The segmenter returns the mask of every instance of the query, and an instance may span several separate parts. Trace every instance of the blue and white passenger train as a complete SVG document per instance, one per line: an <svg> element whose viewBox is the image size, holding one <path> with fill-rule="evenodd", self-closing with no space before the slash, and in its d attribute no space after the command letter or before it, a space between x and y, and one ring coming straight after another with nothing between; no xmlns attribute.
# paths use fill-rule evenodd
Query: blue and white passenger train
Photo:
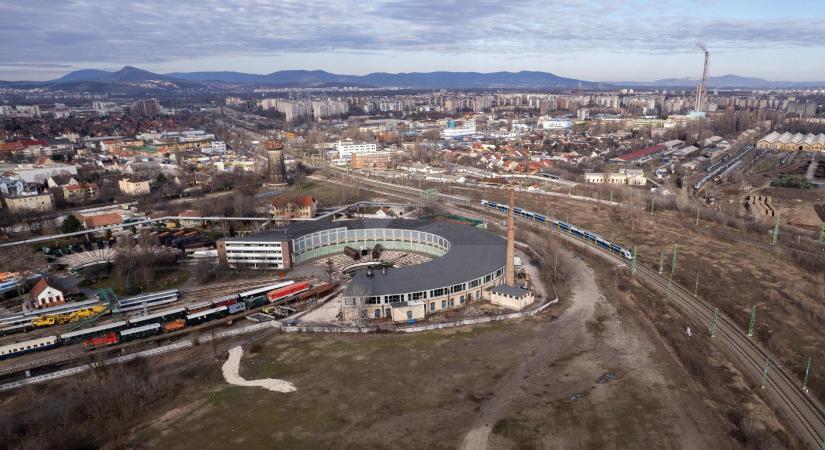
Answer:
<svg viewBox="0 0 825 450"><path fill-rule="evenodd" d="M631 251L611 242L596 234L559 220L555 219L523 209L515 207L514 212L515 217L533 221L544 224L548 224L560 230L573 235L583 240L591 242L602 248L629 260L633 260L633 255ZM504 213L508 213L509 205L486 200L481 200L481 205L498 211Z"/></svg>

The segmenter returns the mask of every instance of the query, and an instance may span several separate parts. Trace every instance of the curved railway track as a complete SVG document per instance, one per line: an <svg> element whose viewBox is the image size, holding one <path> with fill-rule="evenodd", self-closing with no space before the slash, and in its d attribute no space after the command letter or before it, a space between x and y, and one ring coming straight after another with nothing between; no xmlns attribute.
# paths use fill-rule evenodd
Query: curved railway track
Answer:
<svg viewBox="0 0 825 450"><path fill-rule="evenodd" d="M738 325L726 315L719 312L715 341L728 355L734 359L734 363L757 385L762 385L764 379L764 395L773 406L778 409L796 431L799 438L811 448L821 449L825 443L825 409L821 403L802 388L802 381L797 378L760 344ZM652 269L638 265L635 276L639 277L651 287L680 307L700 329L711 323L716 308L700 297L697 297L682 285L672 282ZM550 232L561 237L570 242L580 245L605 258L630 268L627 261L615 255L574 236L557 229L549 228ZM464 209L465 212L480 213ZM768 368L765 376L766 364Z"/></svg>

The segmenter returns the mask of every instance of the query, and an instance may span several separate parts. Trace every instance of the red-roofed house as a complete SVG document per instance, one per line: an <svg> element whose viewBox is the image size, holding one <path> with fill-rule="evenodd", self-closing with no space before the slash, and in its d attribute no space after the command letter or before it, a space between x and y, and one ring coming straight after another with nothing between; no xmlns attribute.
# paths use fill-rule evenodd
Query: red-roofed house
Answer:
<svg viewBox="0 0 825 450"><path fill-rule="evenodd" d="M270 212L273 218L277 220L287 220L295 218L314 218L316 209L316 203L314 199L311 195L299 196L281 195L272 199L271 204Z"/></svg>
<svg viewBox="0 0 825 450"><path fill-rule="evenodd" d="M113 212L114 213L108 213L90 216L84 216L83 219L85 228L90 230L107 226L121 224L123 223L123 219L121 215Z"/></svg>
<svg viewBox="0 0 825 450"><path fill-rule="evenodd" d="M49 284L45 277L40 279L30 293L33 304L36 308L42 308L52 306L54 306L65 303L65 300L63 292Z"/></svg>
<svg viewBox="0 0 825 450"><path fill-rule="evenodd" d="M665 148L665 146L661 144L657 144L649 147L629 152L613 158L613 161L624 162L642 162L651 159L653 155L662 152Z"/></svg>

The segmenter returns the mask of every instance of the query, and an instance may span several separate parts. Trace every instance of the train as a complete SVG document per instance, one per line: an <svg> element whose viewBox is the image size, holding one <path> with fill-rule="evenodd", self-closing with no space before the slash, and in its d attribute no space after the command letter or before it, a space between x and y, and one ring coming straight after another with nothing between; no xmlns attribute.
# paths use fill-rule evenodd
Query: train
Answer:
<svg viewBox="0 0 825 450"><path fill-rule="evenodd" d="M0 359L17 356L34 351L44 350L58 346L80 343L85 350L92 350L159 334L172 332L189 326L193 326L260 307L268 303L292 297L299 301L304 300L310 296L328 292L333 286L330 282L313 288L308 281L297 282L290 280L191 305L173 308L61 334L0 346ZM96 301L86 301L84 306L89 307L88 303Z"/></svg>
<svg viewBox="0 0 825 450"><path fill-rule="evenodd" d="M633 252L614 243L604 238L599 235L559 220L521 208L514 207L514 217L536 222L554 227L561 231L568 233L576 237L598 246L629 261L633 261ZM483 199L480 203L484 207L504 213L509 213L509 205Z"/></svg>
<svg viewBox="0 0 825 450"><path fill-rule="evenodd" d="M98 299L94 299L60 305L30 312L4 317L0 321L0 336L27 331L33 329L74 322L96 316L111 313L108 303ZM119 300L116 308L118 312L127 312L140 310L174 302L178 300L180 293L178 289L170 289L164 291L136 296Z"/></svg>

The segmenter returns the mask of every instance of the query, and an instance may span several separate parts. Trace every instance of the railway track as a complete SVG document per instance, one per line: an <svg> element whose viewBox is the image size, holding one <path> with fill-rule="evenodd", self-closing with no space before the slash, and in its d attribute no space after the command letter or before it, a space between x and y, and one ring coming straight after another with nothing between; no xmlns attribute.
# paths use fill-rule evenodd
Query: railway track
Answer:
<svg viewBox="0 0 825 450"><path fill-rule="evenodd" d="M800 439L810 448L825 449L825 409L821 403L802 389L802 381L798 379L773 356L728 317L719 312L716 335L714 341L733 361L754 384L764 386L763 390L764 398L785 417ZM694 296L690 291L680 284L671 282L651 269L639 266L635 274L651 287L670 299L696 323L700 326L710 324L716 309L703 299ZM582 246L603 257L628 267L627 261L564 232L550 228L550 232L570 242ZM467 208L467 203L457 204L445 202L453 211L489 217L492 215L501 216L505 215L484 209L479 211L474 208ZM404 190L392 189L398 197L404 195ZM412 192L406 191L407 196L415 196Z"/></svg>
<svg viewBox="0 0 825 450"><path fill-rule="evenodd" d="M175 302L154 306L147 306L147 312L185 306L237 292L244 289L272 284L272 280L255 280L257 281L231 282L204 287L181 290L181 299ZM65 333L76 323L68 323L40 328L36 328L24 333L18 333L0 337L0 345L5 345L25 340ZM106 315L95 324L104 324L112 321L112 315ZM124 314L128 317L135 317L143 315L143 310Z"/></svg>
<svg viewBox="0 0 825 450"><path fill-rule="evenodd" d="M726 315L719 313L715 341L734 361L739 368L756 384L764 386L763 392L771 404L785 416L800 438L812 448L822 448L825 443L825 409L821 403L802 389L802 381L798 379L773 356ZM670 281L650 268L639 266L635 275L680 307L701 328L711 323L715 310L713 306L681 285ZM562 231L550 228L550 232L570 242L580 245L601 256L629 268L627 261L613 254Z"/></svg>

